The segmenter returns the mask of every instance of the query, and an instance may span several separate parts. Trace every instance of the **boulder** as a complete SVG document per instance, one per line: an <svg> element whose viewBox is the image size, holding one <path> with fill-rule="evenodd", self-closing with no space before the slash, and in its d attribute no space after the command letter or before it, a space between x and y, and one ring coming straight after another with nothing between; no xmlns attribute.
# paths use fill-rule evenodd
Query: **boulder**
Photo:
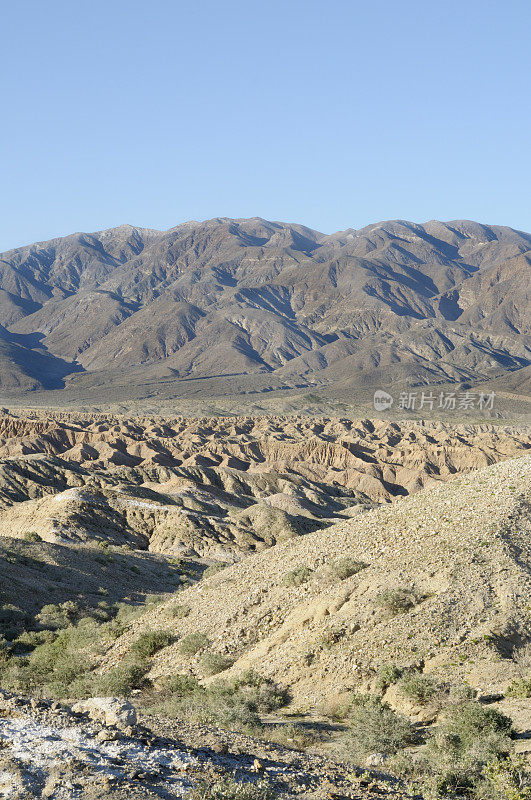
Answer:
<svg viewBox="0 0 531 800"><path fill-rule="evenodd" d="M113 726L121 728L132 726L136 724L137 720L136 712L134 707L130 702L114 697L94 697L77 703L72 706L72 711L76 713L86 713L92 719L108 726Z"/></svg>

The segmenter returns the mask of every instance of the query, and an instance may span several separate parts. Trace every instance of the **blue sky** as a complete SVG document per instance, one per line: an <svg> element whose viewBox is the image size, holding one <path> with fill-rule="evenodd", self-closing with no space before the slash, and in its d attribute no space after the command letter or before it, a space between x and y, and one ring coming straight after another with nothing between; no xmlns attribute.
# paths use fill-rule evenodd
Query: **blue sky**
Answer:
<svg viewBox="0 0 531 800"><path fill-rule="evenodd" d="M186 220L225 216L255 216L303 223L327 232L395 217L415 220L468 218L531 230L531 90L530 3L521 1L376 2L293 0L201 2L117 0L82 2L47 0L0 0L3 33L0 55L0 79L2 92L0 250L81 230L96 230L124 223L165 229Z"/></svg>

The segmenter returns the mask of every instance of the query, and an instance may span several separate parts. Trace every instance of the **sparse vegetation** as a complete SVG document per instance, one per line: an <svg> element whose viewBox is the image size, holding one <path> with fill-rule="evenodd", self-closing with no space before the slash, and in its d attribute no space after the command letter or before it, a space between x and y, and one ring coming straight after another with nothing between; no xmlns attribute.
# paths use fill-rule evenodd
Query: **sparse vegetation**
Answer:
<svg viewBox="0 0 531 800"><path fill-rule="evenodd" d="M160 630L143 632L131 646L132 653L143 659L151 658L155 653L171 644L173 640L172 636L168 631Z"/></svg>
<svg viewBox="0 0 531 800"><path fill-rule="evenodd" d="M475 788L475 794L479 800L531 800L531 773L528 763L523 755L512 754L506 758L489 761L483 769L481 778Z"/></svg>
<svg viewBox="0 0 531 800"><path fill-rule="evenodd" d="M201 687L195 676L183 674L178 674L164 678L162 686L162 690L164 694L171 695L175 695L181 697L187 696L196 691Z"/></svg>
<svg viewBox="0 0 531 800"><path fill-rule="evenodd" d="M187 676L174 676L169 683L164 685L162 703L154 703L154 708L169 716L190 720L202 724L210 724L229 729L247 731L259 735L265 731L259 716L282 707L289 701L289 695L272 681L254 672L250 671L228 681L219 681L206 687L202 686Z"/></svg>
<svg viewBox="0 0 531 800"><path fill-rule="evenodd" d="M60 698L68 697L79 698L95 694L114 694L126 696L133 690L145 686L148 667L146 660L155 643L161 644L160 632L153 632L156 636L141 640L138 652L133 646L131 655L116 667L101 675L97 675L92 671L102 653L114 640L124 632L130 622L144 610L147 606L113 605L103 601L87 615L74 601L68 601L59 605L50 604L43 607L35 620L39 630L12 630L12 638L4 640L0 662L0 684L3 688L24 693ZM28 626L31 620L23 618Z"/></svg>
<svg viewBox="0 0 531 800"><path fill-rule="evenodd" d="M334 562L330 565L330 569L333 575L341 580L344 580L356 574L368 566L366 563L355 559L351 557L345 557Z"/></svg>
<svg viewBox="0 0 531 800"><path fill-rule="evenodd" d="M206 634L199 632L196 632L189 634L182 639L179 646L179 650L182 655L189 656L194 656L200 651L205 649L210 645L210 641Z"/></svg>
<svg viewBox="0 0 531 800"><path fill-rule="evenodd" d="M451 709L444 720L438 725L430 736L424 749L417 757L402 759L402 775L409 778L412 785L419 787L426 798L476 797L490 797L482 792L492 788L494 776L506 764L510 751L510 738L511 724L509 719L495 709L485 707L476 702L469 701ZM486 778L484 771L490 763L491 778Z"/></svg>
<svg viewBox="0 0 531 800"><path fill-rule="evenodd" d="M100 676L95 677L92 685L94 689L91 688L90 693L94 691L98 694L118 696L127 696L134 690L144 688L147 683L146 674L150 667L144 662L139 660L129 659Z"/></svg>
<svg viewBox="0 0 531 800"><path fill-rule="evenodd" d="M191 610L189 606L177 603L177 604L170 606L170 613L173 617L177 619L181 619L185 618L189 615Z"/></svg>
<svg viewBox="0 0 531 800"><path fill-rule="evenodd" d="M517 678L512 681L505 692L505 696L511 698L517 698L522 699L531 697L531 676L524 678Z"/></svg>
<svg viewBox="0 0 531 800"><path fill-rule="evenodd" d="M318 738L314 732L303 726L292 723L264 727L262 731L258 734L261 738L274 743L300 750L303 750L318 741Z"/></svg>
<svg viewBox="0 0 531 800"><path fill-rule="evenodd" d="M393 663L381 664L378 669L378 688L382 693L391 685L397 682L401 677L403 673L403 670Z"/></svg>
<svg viewBox="0 0 531 800"><path fill-rule="evenodd" d="M41 536L35 531L28 531L24 534L23 538L27 541L35 543L41 542L43 541Z"/></svg>
<svg viewBox="0 0 531 800"><path fill-rule="evenodd" d="M225 562L218 562L207 567L204 571L202 575L203 578L207 578L211 577L221 571L225 569L229 565Z"/></svg>
<svg viewBox="0 0 531 800"><path fill-rule="evenodd" d="M206 782L201 782L197 787L193 788L189 796L190 800L274 800L277 796L269 783L265 780L259 780L254 783L242 783L228 777L224 777Z"/></svg>
<svg viewBox="0 0 531 800"><path fill-rule="evenodd" d="M384 590L377 595L375 599L376 604L383 608L385 611L394 616L408 611L416 605L417 601L415 593L410 589L403 587L398 587L400 588Z"/></svg>
<svg viewBox="0 0 531 800"><path fill-rule="evenodd" d="M217 653L205 652L200 661L200 666L205 676L210 677L226 670L232 665L233 661L231 658Z"/></svg>
<svg viewBox="0 0 531 800"><path fill-rule="evenodd" d="M355 698L349 721L349 731L347 735L347 748L352 756L357 756L374 752L379 752L389 755L414 743L417 738L412 725L407 717L394 711L377 697L366 695Z"/></svg>
<svg viewBox="0 0 531 800"><path fill-rule="evenodd" d="M301 566L285 574L282 579L282 584L285 586L290 586L297 587L302 585L311 579L313 572L308 566Z"/></svg>
<svg viewBox="0 0 531 800"><path fill-rule="evenodd" d="M441 693L442 689L439 684L432 676L423 674L418 672L406 672L400 679L397 684L400 691L406 698L425 704L435 699Z"/></svg>

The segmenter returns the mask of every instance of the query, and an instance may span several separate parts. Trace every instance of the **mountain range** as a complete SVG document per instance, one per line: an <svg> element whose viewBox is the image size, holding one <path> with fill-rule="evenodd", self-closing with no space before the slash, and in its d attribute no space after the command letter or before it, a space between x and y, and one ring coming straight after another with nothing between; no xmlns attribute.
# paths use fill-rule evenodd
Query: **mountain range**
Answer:
<svg viewBox="0 0 531 800"><path fill-rule="evenodd" d="M218 218L203 222L188 222L164 232L125 225L93 234L78 233L0 253L0 391L6 397L23 396L27 391L80 389L162 381L178 387L193 379L221 379L259 391L310 386L372 387L385 381L411 385L479 383L496 379L522 391L528 386L531 345L530 289L531 233L468 221L415 223L398 220L326 235L303 226L262 220Z"/></svg>

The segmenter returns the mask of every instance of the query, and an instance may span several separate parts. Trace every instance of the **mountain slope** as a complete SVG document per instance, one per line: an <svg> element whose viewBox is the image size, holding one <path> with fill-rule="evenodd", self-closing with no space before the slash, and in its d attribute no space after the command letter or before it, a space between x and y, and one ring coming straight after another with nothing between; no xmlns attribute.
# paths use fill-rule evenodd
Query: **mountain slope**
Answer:
<svg viewBox="0 0 531 800"><path fill-rule="evenodd" d="M270 373L275 387L342 382L353 386L379 382L382 368L391 367L395 379L406 382L488 381L529 365L531 348L530 286L531 235L510 229L464 221L418 224L402 221L380 223L327 236L304 227L256 219L238 220L218 218L204 222L189 222L164 232L125 226L93 234L77 234L0 254L0 323L24 348L43 351L70 364L70 386L109 383L109 376L129 373L132 384L165 374L179 384L185 378ZM10 378L2 388L15 391L47 385L43 368L26 381ZM3 347L6 365L20 362L20 355ZM86 375L75 377L75 371L84 370Z"/></svg>
<svg viewBox="0 0 531 800"><path fill-rule="evenodd" d="M516 666L506 658L530 635L528 614L529 580L531 457L525 456L490 467L371 511L252 556L180 594L178 601L191 609L185 620L174 620L170 603L144 615L111 649L104 662L104 669L120 661L142 629L170 628L178 639L199 630L211 640L211 648L236 660L230 674L253 668L290 686L298 706L304 707L353 689L364 690L374 684L378 665L393 663L401 665L421 664L426 671L444 677L458 675L482 690L508 683ZM155 656L152 677L191 671L202 677L200 660L183 656L178 641ZM394 614L382 604L383 591L400 590L412 599L405 613ZM349 557L362 563L360 571L343 580L333 568L337 560ZM286 580L296 570L307 569L306 578L298 582Z"/></svg>

